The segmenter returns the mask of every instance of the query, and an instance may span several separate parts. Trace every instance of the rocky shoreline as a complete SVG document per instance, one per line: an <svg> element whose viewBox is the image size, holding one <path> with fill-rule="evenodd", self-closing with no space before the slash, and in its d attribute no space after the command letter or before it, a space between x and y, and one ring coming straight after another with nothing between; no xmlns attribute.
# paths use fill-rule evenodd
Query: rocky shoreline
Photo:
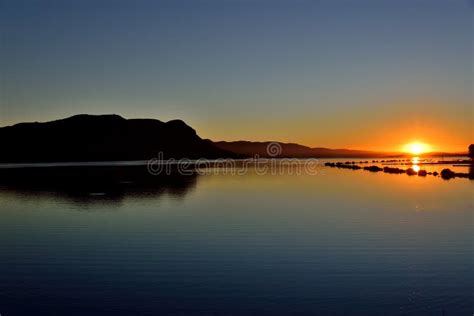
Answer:
<svg viewBox="0 0 474 316"><path fill-rule="evenodd" d="M421 169L417 171L412 167L405 169L400 168L396 167L387 167L389 166L382 167L375 165L365 166L361 166L356 163L358 162L350 161L346 162L326 162L324 166L335 168L357 170L363 170L371 172L382 172L392 174L406 174L409 176L415 176L415 175L424 177L430 175L428 176L440 177L445 180L456 178L467 178L474 181L474 164L471 164L470 173L462 173L453 171L448 168L443 169L440 173L436 172L428 172L425 170ZM362 161L361 164L368 163L367 161Z"/></svg>

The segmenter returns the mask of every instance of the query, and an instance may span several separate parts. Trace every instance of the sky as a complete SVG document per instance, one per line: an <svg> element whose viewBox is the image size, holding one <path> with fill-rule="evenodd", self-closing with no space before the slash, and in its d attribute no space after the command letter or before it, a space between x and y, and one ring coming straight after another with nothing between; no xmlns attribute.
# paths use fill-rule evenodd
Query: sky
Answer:
<svg viewBox="0 0 474 316"><path fill-rule="evenodd" d="M48 121L81 113L98 114L115 113L127 118L154 118L164 121L179 118L195 128L201 137L216 140L275 140L321 147L398 151L407 142L420 141L429 144L433 150L460 151L474 141L473 86L473 24L474 2L467 0L287 0L173 0L167 1L137 0L133 1L111 0L0 0L0 127L26 121Z"/></svg>

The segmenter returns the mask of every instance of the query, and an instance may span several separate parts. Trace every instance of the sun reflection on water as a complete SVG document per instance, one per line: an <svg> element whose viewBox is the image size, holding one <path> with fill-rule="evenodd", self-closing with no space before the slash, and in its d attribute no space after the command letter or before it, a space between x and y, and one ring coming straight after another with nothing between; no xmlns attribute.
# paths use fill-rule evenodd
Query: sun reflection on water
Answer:
<svg viewBox="0 0 474 316"><path fill-rule="evenodd" d="M412 165L412 169L416 172L418 172L420 169L419 162L420 164L420 158L418 157L413 157L411 160Z"/></svg>

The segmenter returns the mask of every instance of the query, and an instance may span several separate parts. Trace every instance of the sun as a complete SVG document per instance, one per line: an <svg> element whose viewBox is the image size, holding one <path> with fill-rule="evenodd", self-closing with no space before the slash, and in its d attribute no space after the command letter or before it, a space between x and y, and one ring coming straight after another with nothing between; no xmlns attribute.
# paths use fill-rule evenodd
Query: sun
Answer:
<svg viewBox="0 0 474 316"><path fill-rule="evenodd" d="M404 151L411 154L415 155L419 155L428 152L430 148L430 146L424 143L420 142L413 142L404 146Z"/></svg>

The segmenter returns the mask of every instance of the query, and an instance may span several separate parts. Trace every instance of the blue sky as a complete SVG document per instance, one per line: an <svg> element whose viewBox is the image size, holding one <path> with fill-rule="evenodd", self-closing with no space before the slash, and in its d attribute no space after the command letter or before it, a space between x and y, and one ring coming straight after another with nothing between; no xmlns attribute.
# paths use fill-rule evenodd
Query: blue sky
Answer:
<svg viewBox="0 0 474 316"><path fill-rule="evenodd" d="M427 141L442 149L460 148L473 139L472 59L473 55L473 5L466 0L290 1L177 0L173 1L66 1L0 0L0 75L1 85L0 126L23 121L42 121L61 118L79 113L115 113L127 117L147 117L165 120L181 118L197 129L201 136L218 140L248 139L293 141L316 146L385 149L413 139Z"/></svg>

